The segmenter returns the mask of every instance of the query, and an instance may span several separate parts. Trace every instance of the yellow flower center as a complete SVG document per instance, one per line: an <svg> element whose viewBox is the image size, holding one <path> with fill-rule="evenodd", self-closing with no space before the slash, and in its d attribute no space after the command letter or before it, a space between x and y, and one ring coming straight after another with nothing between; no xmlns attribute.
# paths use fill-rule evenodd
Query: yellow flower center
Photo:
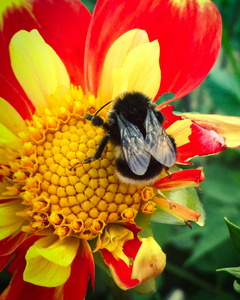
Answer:
<svg viewBox="0 0 240 300"><path fill-rule="evenodd" d="M115 173L115 160L112 146L109 142L104 150L100 159L86 164L80 163L86 158L94 155L98 145L106 133L102 128L93 126L85 117L86 112L93 114L98 108L98 101L91 95L85 96L80 88L72 87L70 94L66 94L62 106L54 106L50 109L41 107L37 109L31 121L27 121L28 130L20 134L23 141L23 148L21 153L15 154L9 152L11 158L10 168L2 170L12 182L8 194L20 196L23 200L22 204L26 205L26 209L17 214L28 220L28 224L23 226L22 230L31 233L43 232L47 229L62 237L73 235L89 240L102 233L107 223L122 222L133 222L139 209L146 213L152 213L155 208L146 209L146 198L142 199L142 187L121 183ZM106 122L107 109L102 109L99 114ZM57 103L57 94L48 99L52 103Z"/></svg>

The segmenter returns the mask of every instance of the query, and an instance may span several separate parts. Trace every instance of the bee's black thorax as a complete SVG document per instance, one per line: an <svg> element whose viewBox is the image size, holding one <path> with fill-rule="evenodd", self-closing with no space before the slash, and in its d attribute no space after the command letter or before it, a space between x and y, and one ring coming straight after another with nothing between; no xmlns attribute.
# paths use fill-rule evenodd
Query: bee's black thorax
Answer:
<svg viewBox="0 0 240 300"><path fill-rule="evenodd" d="M117 145L121 145L121 140L119 128L117 120L117 115L123 115L126 119L139 128L145 138L146 133L145 129L143 125L146 117L147 112L149 109L153 109L155 111L160 123L162 124L164 119L163 115L159 111L155 109L155 106L148 97L141 93L137 92L128 93L124 94L120 97L115 100L114 101L112 108L109 113L108 116L109 132L111 137L110 139L113 144Z"/></svg>

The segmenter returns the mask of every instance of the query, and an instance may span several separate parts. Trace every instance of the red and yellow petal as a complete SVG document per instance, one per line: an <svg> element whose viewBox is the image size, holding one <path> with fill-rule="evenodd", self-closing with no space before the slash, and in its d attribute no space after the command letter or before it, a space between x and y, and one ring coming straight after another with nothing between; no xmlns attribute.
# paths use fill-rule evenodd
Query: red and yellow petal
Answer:
<svg viewBox="0 0 240 300"><path fill-rule="evenodd" d="M8 271L13 275L11 282L1 295L1 300L18 300L16 299L32 300L34 295L34 300L42 300L46 299L59 300L59 288L50 288L42 287L23 281L23 272L25 268L26 261L25 260L25 256L28 249L39 237L33 236L25 241L19 248L16 255L10 265L9 264Z"/></svg>
<svg viewBox="0 0 240 300"><path fill-rule="evenodd" d="M28 97L35 107L43 106L49 108L50 104L47 97L55 93L59 87L68 91L70 90L70 79L65 66L57 54L43 39L37 30L33 30L29 32L24 30L19 30L12 38L9 45L10 58L13 71L15 75Z"/></svg>
<svg viewBox="0 0 240 300"><path fill-rule="evenodd" d="M225 141L224 137L220 136L216 131L203 128L196 124L192 123L191 128L192 133L189 137L189 143L186 144L179 147L177 151L177 162L186 164L188 160L196 156L204 156L218 153L226 149Z"/></svg>
<svg viewBox="0 0 240 300"><path fill-rule="evenodd" d="M183 119L181 116L178 116L174 114L173 113L174 106L172 105L168 105L161 108L161 111L164 116L164 121L163 126L165 130L170 126L177 121L179 121ZM159 108L158 106L157 108Z"/></svg>
<svg viewBox="0 0 240 300"><path fill-rule="evenodd" d="M20 114L25 118L30 118L34 108L16 79L11 68L9 53L9 44L12 37L19 30L24 29L29 31L33 29L38 29L41 35L48 44L55 50L62 60L66 67L71 80L74 84L81 85L84 89L84 59L85 43L87 31L91 17L89 12L81 2L77 0L70 1L64 0L55 0L51 1L45 0L38 1L34 0L30 1L22 0L24 1L10 1L0 12L2 17L0 31L0 42L1 54L0 59L1 71L0 76L1 96L13 105Z"/></svg>
<svg viewBox="0 0 240 300"><path fill-rule="evenodd" d="M28 250L25 257L27 262L26 267L24 271L23 277L25 281L41 286L50 287L54 287L59 286L65 283L68 279L70 275L71 271L71 265L75 257L78 250L79 244L79 239L71 237L60 241L56 235L49 235L40 239L31 246Z"/></svg>
<svg viewBox="0 0 240 300"><path fill-rule="evenodd" d="M146 31L138 29L134 29L125 33L116 40L111 46L107 53L104 63L99 86L98 91L99 100L100 102L100 107L111 99L118 97L121 93L136 91L140 92L146 95L151 99L154 99L159 89L161 78L161 74L159 64L159 59L160 51L158 41L156 40L150 43Z"/></svg>
<svg viewBox="0 0 240 300"><path fill-rule="evenodd" d="M92 288L94 288L95 274L94 263L92 255L91 250L88 243L84 240L82 240L80 247L71 267L71 275L67 281L64 285L62 290L63 294L64 300L72 300L74 294L74 298L81 300L85 298L86 291L88 286L89 277L91 274L91 282Z"/></svg>
<svg viewBox="0 0 240 300"><path fill-rule="evenodd" d="M19 245L24 241L27 235L27 234L23 232L19 232L16 236L11 236L6 238L1 241L0 242L0 271L2 271L10 261L15 254L14 252Z"/></svg>
<svg viewBox="0 0 240 300"><path fill-rule="evenodd" d="M132 272L134 260L141 245L141 241L138 239L137 234L140 231L133 226L126 227L133 232L134 238L126 241L123 246L123 251L125 255L128 259L128 264L123 260L121 258L117 257L111 252L106 249L101 249L102 256L105 262L109 268L114 280L118 286L124 290L131 288L139 284L141 282L137 279L132 279Z"/></svg>
<svg viewBox="0 0 240 300"><path fill-rule="evenodd" d="M224 137L226 146L231 148L235 148L240 146L240 138L239 140L240 132L240 117L234 117L219 115L210 115L198 114L186 113L182 115L186 118L189 119L201 127L206 129L210 131L214 131L221 136Z"/></svg>
<svg viewBox="0 0 240 300"><path fill-rule="evenodd" d="M184 221L182 222L190 221L197 222L200 216L200 214L193 210L189 208L172 201L169 202L169 200L159 197L154 197L154 201L160 209L161 209L166 212L167 212L172 215L178 219Z"/></svg>
<svg viewBox="0 0 240 300"><path fill-rule="evenodd" d="M190 187L194 186L199 187L201 182L205 179L204 173L203 172L201 168L197 169L192 169L184 170L173 173L169 176L166 176L155 182L153 186L156 188L160 189L162 191L170 191L177 190L183 188Z"/></svg>
<svg viewBox="0 0 240 300"><path fill-rule="evenodd" d="M147 31L150 41L158 40L161 48L160 63L162 74L161 86L158 95L168 92L173 92L177 99L193 90L207 75L216 59L219 51L221 40L221 17L215 5L209 0L189 0L185 1L169 0L154 1L150 0L135 0L131 1L123 0L99 0L96 5L91 23L86 46L87 48L86 72L87 86L89 91L96 95L103 65L106 54L112 43L124 33L135 28L140 28ZM121 26L118 25L121 20Z"/></svg>
<svg viewBox="0 0 240 300"><path fill-rule="evenodd" d="M16 249L23 241L27 235L27 233L23 232L21 232L17 234L18 235L8 237L0 241L0 256L3 256L8 255L13 253Z"/></svg>
<svg viewBox="0 0 240 300"><path fill-rule="evenodd" d="M138 279L141 283L148 280L161 274L164 269L166 265L166 256L159 245L154 239L151 235L150 237L146 238L142 238L141 241L142 243L134 261L132 274L132 278Z"/></svg>
<svg viewBox="0 0 240 300"><path fill-rule="evenodd" d="M174 107L168 105L163 107L161 111L164 115L165 120L163 126L168 134L170 134L175 140L177 147L177 163L188 164L188 160L196 156L201 156L215 154L220 152L226 149L225 141L224 137L210 127L204 126L208 129L206 129L194 123L191 118L187 118L188 114L184 114L180 116L174 115L172 111ZM235 129L236 134L239 126L236 122L240 122L237 118L233 118L232 122L235 121L234 129ZM229 126L225 128L225 134L230 129ZM201 115L196 115L197 116L201 119ZM233 134L235 138L238 135ZM186 120L191 122L185 123ZM230 135L232 133L227 133ZM158 108L161 108L159 105ZM194 114L190 114L194 116Z"/></svg>

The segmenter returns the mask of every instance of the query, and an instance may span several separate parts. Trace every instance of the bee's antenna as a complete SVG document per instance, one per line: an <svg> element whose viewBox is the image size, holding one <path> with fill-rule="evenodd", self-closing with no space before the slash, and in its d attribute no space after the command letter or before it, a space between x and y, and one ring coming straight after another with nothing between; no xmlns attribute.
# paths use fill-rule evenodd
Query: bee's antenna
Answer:
<svg viewBox="0 0 240 300"><path fill-rule="evenodd" d="M94 115L95 116L106 106L112 102L112 100L108 102L101 107Z"/></svg>

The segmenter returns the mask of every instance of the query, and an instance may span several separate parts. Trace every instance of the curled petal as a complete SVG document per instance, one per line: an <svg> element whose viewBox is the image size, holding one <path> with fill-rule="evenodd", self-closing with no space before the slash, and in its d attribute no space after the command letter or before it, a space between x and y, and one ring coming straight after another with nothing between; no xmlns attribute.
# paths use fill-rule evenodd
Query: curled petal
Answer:
<svg viewBox="0 0 240 300"><path fill-rule="evenodd" d="M141 239L142 243L134 261L132 273L132 278L137 279L141 282L143 282L153 277L155 277L161 274L164 269L166 265L166 256L159 245L158 244L154 239L154 238L150 236L150 237Z"/></svg>
<svg viewBox="0 0 240 300"><path fill-rule="evenodd" d="M207 155L216 154L226 149L225 139L214 130L209 130L199 126L199 125L192 123L191 128L192 133L189 137L190 142L184 145L180 146L177 150L177 162L186 164L188 160L196 156L203 156Z"/></svg>
<svg viewBox="0 0 240 300"><path fill-rule="evenodd" d="M33 295L35 300L41 300L46 299L59 300L59 292L58 288L50 288L42 287L35 285L29 283L23 280L23 273L26 263L25 258L26 252L31 245L35 242L39 237L33 236L27 238L21 246L17 249L17 253L13 261L9 264L8 270L13 276L11 282L1 295L1 300L23 299L28 300L32 299Z"/></svg>
<svg viewBox="0 0 240 300"><path fill-rule="evenodd" d="M190 169L177 172L173 173L169 176L166 176L154 183L154 186L162 191L166 191L177 190L183 188L194 186L195 186L199 187L201 182L205 179L204 173L203 172L201 168L197 169Z"/></svg>
<svg viewBox="0 0 240 300"><path fill-rule="evenodd" d="M124 261L128 266L129 264L128 257L124 254L123 249L124 243L129 240L133 239L133 235L132 231L122 226L120 226L116 224L110 224L106 229L102 238L102 243L101 248L103 249L107 249L116 259L120 259Z"/></svg>
<svg viewBox="0 0 240 300"><path fill-rule="evenodd" d="M32 246L31 246L27 252L26 257L27 264L24 273L24 280L28 282L42 286L51 287L55 287L64 284L70 275L71 269L71 264L76 255L78 248L79 244L79 240L76 238L70 238L62 240L57 240L57 237L51 235L40 239Z"/></svg>
<svg viewBox="0 0 240 300"><path fill-rule="evenodd" d="M182 115L184 116L184 117L191 120L196 124L211 131L213 130L219 134L221 136L225 138L225 144L226 146L231 148L235 148L240 146L240 138L239 140L240 132L240 117L232 117L220 115L210 115L196 114L186 113Z"/></svg>
<svg viewBox="0 0 240 300"><path fill-rule="evenodd" d="M141 241L138 239L137 234L139 231L133 226L127 227L134 232L134 238L125 242L123 246L123 251L126 257L128 257L128 263L118 257L114 257L112 253L105 249L101 249L102 256L105 262L108 266L113 277L117 285L124 290L134 287L140 283L138 279L132 279L132 271L134 260L141 245Z"/></svg>

